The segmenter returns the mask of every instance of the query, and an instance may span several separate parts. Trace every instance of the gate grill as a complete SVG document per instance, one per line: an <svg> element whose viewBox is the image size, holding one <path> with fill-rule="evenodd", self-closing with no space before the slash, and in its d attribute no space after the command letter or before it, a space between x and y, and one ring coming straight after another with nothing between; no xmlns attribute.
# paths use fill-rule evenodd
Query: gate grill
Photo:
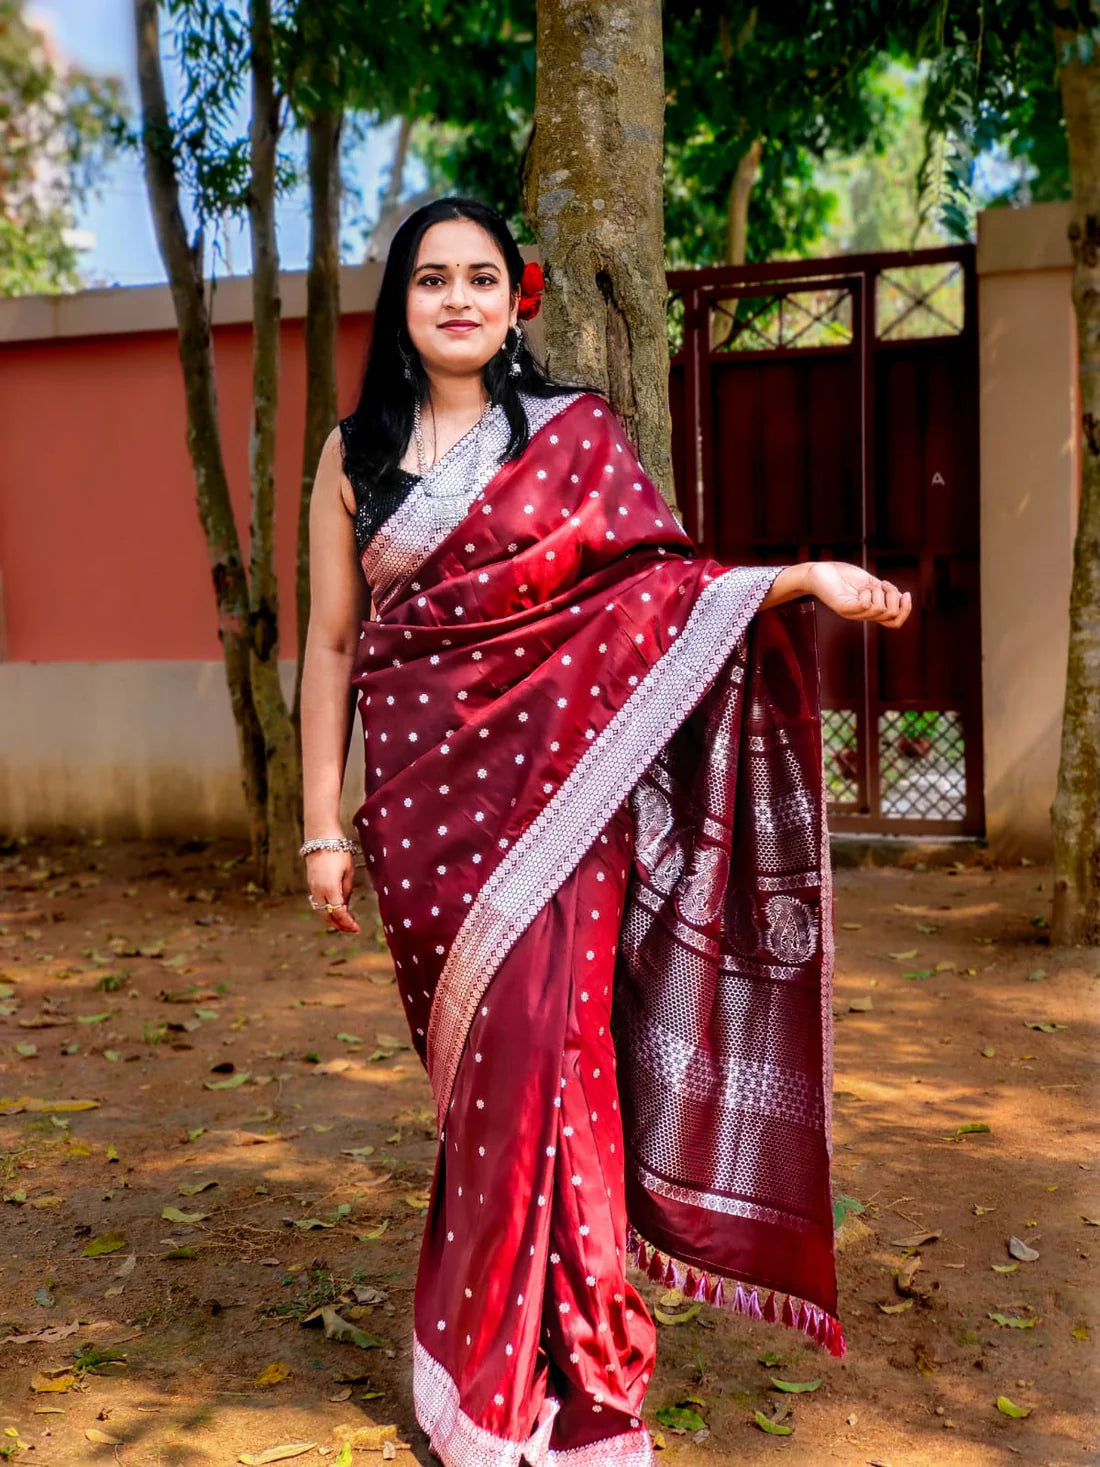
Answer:
<svg viewBox="0 0 1100 1467"><path fill-rule="evenodd" d="M833 559L855 562L912 592L915 611L901 633L821 616L824 765L833 829L867 832L979 834L983 831L978 556L977 348L973 248L964 248L669 273L673 458L686 529L706 552L728 564L774 564Z"/></svg>

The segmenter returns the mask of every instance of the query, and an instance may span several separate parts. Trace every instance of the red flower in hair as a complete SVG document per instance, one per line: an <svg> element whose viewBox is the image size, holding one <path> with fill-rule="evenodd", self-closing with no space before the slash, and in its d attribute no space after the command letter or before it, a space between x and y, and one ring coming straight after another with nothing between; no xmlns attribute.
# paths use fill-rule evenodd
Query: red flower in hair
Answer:
<svg viewBox="0 0 1100 1467"><path fill-rule="evenodd" d="M538 314L541 306L541 298L545 285L543 271L537 262L531 261L526 264L521 277L518 316L520 320L529 320Z"/></svg>

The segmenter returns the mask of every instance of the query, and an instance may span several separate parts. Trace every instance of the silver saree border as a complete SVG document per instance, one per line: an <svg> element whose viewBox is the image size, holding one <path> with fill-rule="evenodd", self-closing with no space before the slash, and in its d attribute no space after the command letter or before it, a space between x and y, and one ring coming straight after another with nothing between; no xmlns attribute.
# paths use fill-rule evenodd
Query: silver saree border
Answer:
<svg viewBox="0 0 1100 1467"><path fill-rule="evenodd" d="M486 417L481 444L471 429L437 463L429 479L417 481L397 509L383 522L361 553L360 564L380 615L387 611L395 592L463 521L501 467L500 460L512 431L502 407L497 403ZM519 393L532 437L585 393L577 391L545 398Z"/></svg>
<svg viewBox="0 0 1100 1467"><path fill-rule="evenodd" d="M435 992L428 1026L427 1061L436 1101L438 1130L442 1132L468 1031L486 990L510 949L570 874L682 721L693 710L744 633L781 567L740 567L722 571L703 589L679 635L577 762L570 774L496 867L476 897L448 952Z"/></svg>
<svg viewBox="0 0 1100 1467"><path fill-rule="evenodd" d="M413 1334L413 1390L415 1415L433 1451L447 1467L519 1467L523 1462L539 1467L652 1467L654 1455L649 1432L644 1428L615 1434L578 1448L553 1449L548 1446L560 1402L553 1396L547 1396L530 1437L524 1440L506 1439L476 1425L462 1409L459 1387L445 1368Z"/></svg>

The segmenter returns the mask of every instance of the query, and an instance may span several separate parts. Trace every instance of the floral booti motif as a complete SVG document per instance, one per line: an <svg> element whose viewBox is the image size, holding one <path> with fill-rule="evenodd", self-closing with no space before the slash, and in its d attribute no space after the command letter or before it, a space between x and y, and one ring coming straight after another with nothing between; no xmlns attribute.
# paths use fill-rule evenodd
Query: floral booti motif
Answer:
<svg viewBox="0 0 1100 1467"><path fill-rule="evenodd" d="M626 1250L652 1274L745 1312L785 1318L838 1352L828 1167L830 929L812 604L756 615L776 570L727 567L699 556L635 459L621 427L601 398L581 394L526 404L533 434L523 455L494 471L464 461L461 444L443 467L453 490L428 507L415 489L362 553L380 619L364 625L355 673L364 725L366 794L356 819L416 1050L429 1068L442 1143L417 1300L417 1411L448 1462L501 1462L590 1448L626 1461L647 1460L648 1444L631 1425L649 1367L645 1323L616 1271ZM592 1054L614 1034L620 1088L590 1110L615 1114L615 1132L547 1134L546 1094L567 1104L566 1048ZM612 1201L622 1186L633 1233L612 1205L599 1238L602 1257L588 1313L554 1290L585 1264L585 1251L557 1220L594 1164ZM620 1329L611 1355L566 1348L568 1315ZM601 839L625 820L637 828L634 853L616 881L599 867ZM567 1007L588 963L600 975L599 1008L590 986L575 1008L582 1033L529 1019ZM602 875L609 899L578 907L579 893ZM482 439L496 452L507 434L491 413ZM566 1305L547 1336L546 1300ZM508 1059L490 1087L486 1055ZM581 1152L575 1171L564 1172L566 1150ZM503 1009L513 1027L492 1027Z"/></svg>

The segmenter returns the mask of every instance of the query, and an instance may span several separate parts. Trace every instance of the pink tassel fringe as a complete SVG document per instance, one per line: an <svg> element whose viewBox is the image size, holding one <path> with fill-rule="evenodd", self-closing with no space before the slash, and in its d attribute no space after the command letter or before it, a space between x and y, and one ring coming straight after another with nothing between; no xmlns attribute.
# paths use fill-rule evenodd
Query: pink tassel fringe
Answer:
<svg viewBox="0 0 1100 1467"><path fill-rule="evenodd" d="M773 1290L764 1296L759 1288L689 1267L649 1246L631 1229L628 1235L628 1259L655 1282L679 1289L686 1299L705 1302L757 1319L782 1323L805 1334L838 1358L845 1354L846 1347L840 1322L818 1306L791 1296L784 1296L781 1307Z"/></svg>

